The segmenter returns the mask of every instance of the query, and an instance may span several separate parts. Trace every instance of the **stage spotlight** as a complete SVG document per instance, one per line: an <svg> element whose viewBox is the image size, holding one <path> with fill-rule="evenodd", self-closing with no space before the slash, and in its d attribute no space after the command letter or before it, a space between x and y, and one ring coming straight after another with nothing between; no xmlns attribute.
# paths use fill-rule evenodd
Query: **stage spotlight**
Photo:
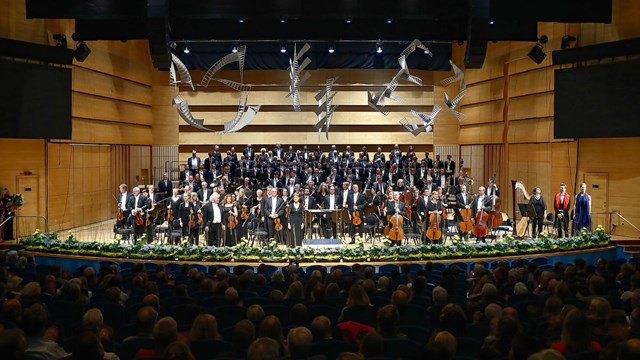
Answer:
<svg viewBox="0 0 640 360"><path fill-rule="evenodd" d="M547 55L543 50L543 44L545 44L548 42L548 38L546 35L542 35L538 40L538 41L534 46L529 52L527 55L530 58L536 63L539 64L543 62Z"/></svg>
<svg viewBox="0 0 640 360"><path fill-rule="evenodd" d="M335 52L335 49L333 45L330 45L328 49L328 51L331 55L332 54Z"/></svg>
<svg viewBox="0 0 640 360"><path fill-rule="evenodd" d="M566 35L562 37L561 42L561 48L562 50L571 48L570 43L575 41L578 39L574 36L570 35Z"/></svg>
<svg viewBox="0 0 640 360"><path fill-rule="evenodd" d="M388 24L392 24L393 23L393 19L387 19L386 22Z"/></svg>
<svg viewBox="0 0 640 360"><path fill-rule="evenodd" d="M190 52L190 45L186 44L184 47L183 51L185 54L189 54Z"/></svg>
<svg viewBox="0 0 640 360"><path fill-rule="evenodd" d="M244 23L245 21L245 20L241 18L239 19L238 20L239 23Z"/></svg>
<svg viewBox="0 0 640 360"><path fill-rule="evenodd" d="M546 53L544 53L542 44L537 43L529 52L527 55L530 58L537 64L541 64L547 56Z"/></svg>
<svg viewBox="0 0 640 360"><path fill-rule="evenodd" d="M234 44L232 48L232 53L236 53L238 52L238 48L236 44Z"/></svg>
<svg viewBox="0 0 640 360"><path fill-rule="evenodd" d="M76 43L76 49L74 52L74 57L77 61L81 62L85 61L91 52L91 49L82 41L80 41Z"/></svg>
<svg viewBox="0 0 640 360"><path fill-rule="evenodd" d="M489 23L490 25L494 25L495 24L495 20L491 19L490 18Z"/></svg>
<svg viewBox="0 0 640 360"><path fill-rule="evenodd" d="M377 43L376 48L376 53L380 54L381 53L383 52L382 41L379 40Z"/></svg>
<svg viewBox="0 0 640 360"><path fill-rule="evenodd" d="M346 19L346 23L349 24L353 23L352 22L352 19Z"/></svg>
<svg viewBox="0 0 640 360"><path fill-rule="evenodd" d="M285 51L287 51L285 46L283 43L280 48L280 53L284 53L283 54L287 52Z"/></svg>
<svg viewBox="0 0 640 360"><path fill-rule="evenodd" d="M286 19L282 18L281 20L280 18L280 23L285 23L286 21Z"/></svg>
<svg viewBox="0 0 640 360"><path fill-rule="evenodd" d="M58 47L67 48L67 39L65 34L55 34L54 33L53 38L56 42L56 46Z"/></svg>

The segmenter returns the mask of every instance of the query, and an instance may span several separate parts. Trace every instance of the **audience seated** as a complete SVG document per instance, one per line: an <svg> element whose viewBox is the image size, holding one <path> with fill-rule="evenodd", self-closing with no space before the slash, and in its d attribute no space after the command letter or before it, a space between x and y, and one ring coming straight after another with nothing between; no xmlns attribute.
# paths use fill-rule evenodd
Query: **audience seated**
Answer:
<svg viewBox="0 0 640 360"><path fill-rule="evenodd" d="M124 269L112 264L99 269L86 266L76 269L64 269L58 266L35 266L34 259L6 253L0 255L0 353L3 358L50 359L134 359L141 358L192 359L226 358L231 359L353 359L386 358L393 347L401 349L394 357L404 359L552 359L566 357L570 359L637 359L640 352L640 271L632 264L603 260L590 264L577 258L574 263L559 263L539 269L539 262L520 260L473 264L468 274L455 265L428 264L422 268L403 264L399 270L377 273L374 266L358 265L331 269L319 265L305 273L293 265L267 275L266 268L256 271L245 266L203 268L136 263Z"/></svg>

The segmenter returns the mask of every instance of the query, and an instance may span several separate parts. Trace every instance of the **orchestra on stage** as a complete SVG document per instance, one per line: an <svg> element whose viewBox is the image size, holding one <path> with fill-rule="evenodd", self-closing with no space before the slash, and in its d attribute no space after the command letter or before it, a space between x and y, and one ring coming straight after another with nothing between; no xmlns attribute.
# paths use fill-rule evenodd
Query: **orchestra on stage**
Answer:
<svg viewBox="0 0 640 360"><path fill-rule="evenodd" d="M522 183L515 181L513 191L522 190L528 203L518 204L522 218L516 225L501 210L500 192L494 176L474 191L474 182L449 155L443 161L438 153L432 160L428 151L420 158L411 145L404 154L396 144L387 157L380 147L370 154L365 145L357 155L347 146L340 152L334 144L326 153L318 146L311 151L306 145L296 150L290 145L286 151L279 142L272 150L255 150L249 143L239 155L232 146L224 158L217 144L202 160L194 150L185 165L181 165L177 183L166 173L156 186L130 189L123 183L115 199L118 205L114 230L126 240L166 241L171 244L187 241L192 245L233 246L248 238L258 245L272 239L283 245L294 247L303 245L305 239L340 239L346 243L354 243L357 237L373 241L387 239L394 245L440 243L450 238L471 239L484 242L511 228L517 236L538 237L542 232L547 218L547 207L537 187L530 196ZM586 192L586 183L574 198L575 206L570 214L571 200L565 184L561 184L560 191L554 198L553 226L558 236L568 236L569 219L573 219L572 232L590 228L591 198Z"/></svg>

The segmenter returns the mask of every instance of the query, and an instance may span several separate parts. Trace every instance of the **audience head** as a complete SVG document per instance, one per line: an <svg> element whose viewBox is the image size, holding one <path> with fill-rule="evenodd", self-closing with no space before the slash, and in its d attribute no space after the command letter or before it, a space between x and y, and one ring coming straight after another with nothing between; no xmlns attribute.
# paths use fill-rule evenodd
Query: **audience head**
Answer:
<svg viewBox="0 0 640 360"><path fill-rule="evenodd" d="M309 329L305 327L297 327L290 330L287 337L287 343L290 359L304 359L308 358L311 354L311 350L313 339L312 335Z"/></svg>
<svg viewBox="0 0 640 360"><path fill-rule="evenodd" d="M280 360L279 345L275 340L265 337L260 337L251 343L248 349L247 358L249 360Z"/></svg>

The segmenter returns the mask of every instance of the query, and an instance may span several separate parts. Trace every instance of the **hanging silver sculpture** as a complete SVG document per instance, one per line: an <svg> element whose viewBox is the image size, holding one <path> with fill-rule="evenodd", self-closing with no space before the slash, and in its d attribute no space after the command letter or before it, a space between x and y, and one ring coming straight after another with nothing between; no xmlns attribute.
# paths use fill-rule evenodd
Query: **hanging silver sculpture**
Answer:
<svg viewBox="0 0 640 360"><path fill-rule="evenodd" d="M337 105L332 105L333 98L338 93L332 92L332 87L339 77L327 79L325 87L316 94L315 98L318 102L318 106L315 110L315 114L317 115L318 121L315 125L315 127L318 132L318 140L320 140L320 135L324 127L325 131L327 141L329 136L329 129L332 117Z"/></svg>
<svg viewBox="0 0 640 360"><path fill-rule="evenodd" d="M310 72L304 72L301 76L301 74L311 62L310 58L306 57L300 65L299 61L311 47L306 42L298 53L294 44L294 55L292 59L290 59L290 71L289 75L291 83L290 82L289 92L285 97L292 97L293 101L293 107L296 112L301 111L300 102L300 87L307 81L310 76Z"/></svg>

